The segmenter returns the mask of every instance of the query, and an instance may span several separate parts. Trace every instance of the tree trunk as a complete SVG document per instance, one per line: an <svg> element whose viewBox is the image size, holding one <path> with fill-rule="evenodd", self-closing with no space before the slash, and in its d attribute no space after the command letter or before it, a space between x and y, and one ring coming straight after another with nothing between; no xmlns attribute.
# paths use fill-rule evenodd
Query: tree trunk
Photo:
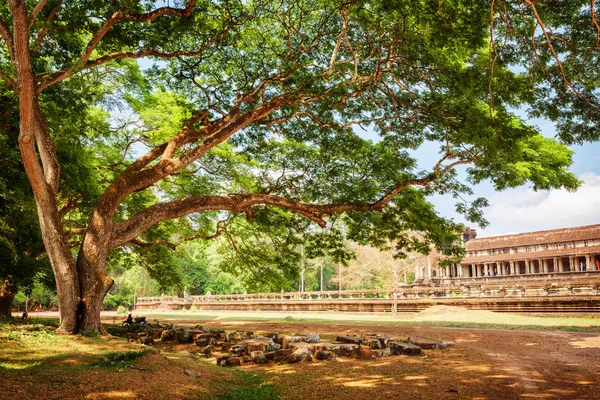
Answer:
<svg viewBox="0 0 600 400"><path fill-rule="evenodd" d="M36 119L36 110L40 110L35 85L35 75L33 71L30 54L28 29L29 23L25 2L13 0L9 2L13 15L13 37L15 53L13 61L17 71L20 119L19 136L18 140L24 167L32 188L36 202L42 235L46 251L52 266L56 281L61 324L57 332L74 333L76 329L76 311L79 300L79 285L74 261L62 228L61 220L56 203L56 189L59 171L51 159L54 150L48 141L44 139L39 125L42 121ZM36 141L38 146L36 152Z"/></svg>
<svg viewBox="0 0 600 400"><path fill-rule="evenodd" d="M107 334L101 323L100 314L102 310L102 303L106 294L115 281L106 274L106 258L110 249L111 242L112 222L101 211L99 206L94 212L90 225L82 243L77 260L77 269L81 294L81 301L77 308L78 329L82 331L89 331L96 330L102 334Z"/></svg>
<svg viewBox="0 0 600 400"><path fill-rule="evenodd" d="M12 304L15 296L18 291L18 286L14 283L7 279L3 283L0 289L0 317L12 317L11 310Z"/></svg>

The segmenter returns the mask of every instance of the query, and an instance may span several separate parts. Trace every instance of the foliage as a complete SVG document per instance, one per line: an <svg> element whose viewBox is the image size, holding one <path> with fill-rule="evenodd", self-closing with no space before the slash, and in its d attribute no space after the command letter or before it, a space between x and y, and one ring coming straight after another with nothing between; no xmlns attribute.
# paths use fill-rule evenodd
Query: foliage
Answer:
<svg viewBox="0 0 600 400"><path fill-rule="evenodd" d="M122 305L119 305L117 308L116 313L119 315L123 315L127 314L128 311L129 310ZM106 300L105 301L106 303Z"/></svg>

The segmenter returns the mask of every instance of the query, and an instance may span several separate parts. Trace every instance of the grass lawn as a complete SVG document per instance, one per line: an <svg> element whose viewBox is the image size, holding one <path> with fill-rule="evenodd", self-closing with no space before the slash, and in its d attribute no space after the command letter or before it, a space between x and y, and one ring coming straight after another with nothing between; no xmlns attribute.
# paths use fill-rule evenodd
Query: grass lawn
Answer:
<svg viewBox="0 0 600 400"><path fill-rule="evenodd" d="M315 313L295 312L291 313L259 311L250 312L246 311L184 311L176 312L138 311L133 314L145 315L150 321L156 319L161 321L166 319L183 320L206 320L242 321L299 322L319 324L328 324L332 323L362 325L449 327L462 328L516 330L535 330L600 333L600 317L584 317L544 316L534 316L506 313L498 313L489 311L469 310L457 307L443 306L435 306L419 313L401 313L395 318L389 313L382 314L372 313Z"/></svg>

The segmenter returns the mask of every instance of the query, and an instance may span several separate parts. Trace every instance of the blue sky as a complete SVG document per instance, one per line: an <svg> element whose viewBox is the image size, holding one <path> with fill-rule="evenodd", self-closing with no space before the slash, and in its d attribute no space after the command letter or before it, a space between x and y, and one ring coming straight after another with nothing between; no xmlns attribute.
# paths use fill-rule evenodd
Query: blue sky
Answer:
<svg viewBox="0 0 600 400"><path fill-rule="evenodd" d="M525 186L496 193L491 184L480 184L475 187L475 197L486 197L491 205L485 209L485 215L490 224L486 229L477 228L479 237L484 237L504 234L517 233L595 224L600 224L600 141L577 146L570 146L575 152L571 169L584 183L576 193L570 193L564 190L539 191L535 192L530 187ZM436 206L441 215L452 218L460 222L465 223L464 219L454 211L454 199L449 197L436 196L430 199ZM524 116L521 116L530 123L537 126L545 136L554 137L556 132L554 126L550 121L540 120L529 120ZM432 157L419 154L419 160L432 162L426 159Z"/></svg>

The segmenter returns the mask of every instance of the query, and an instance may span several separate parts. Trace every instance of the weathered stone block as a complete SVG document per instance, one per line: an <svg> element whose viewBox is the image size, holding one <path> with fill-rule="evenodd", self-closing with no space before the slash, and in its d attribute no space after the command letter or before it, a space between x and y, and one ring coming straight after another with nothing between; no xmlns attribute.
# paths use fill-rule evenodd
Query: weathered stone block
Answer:
<svg viewBox="0 0 600 400"><path fill-rule="evenodd" d="M315 352L315 358L318 360L330 360L335 358L335 353L325 350L319 350Z"/></svg>
<svg viewBox="0 0 600 400"><path fill-rule="evenodd" d="M300 347L287 357L286 360L289 363L305 362L312 361L312 355L308 347Z"/></svg>
<svg viewBox="0 0 600 400"><path fill-rule="evenodd" d="M367 360L375 359L376 357L374 351L370 348L372 347L362 345L358 345L358 347L352 351L352 357L355 358Z"/></svg>
<svg viewBox="0 0 600 400"><path fill-rule="evenodd" d="M245 352L245 347L247 347L243 344L238 344L236 345L232 345L229 350L230 355L235 356L240 356L244 354Z"/></svg>
<svg viewBox="0 0 600 400"><path fill-rule="evenodd" d="M246 341L246 352L249 354L254 351L258 351L267 352L278 350L281 348L281 345L275 343L272 339L267 337L258 336L253 339Z"/></svg>
<svg viewBox="0 0 600 400"><path fill-rule="evenodd" d="M235 357L225 356L217 359L217 365L222 366L229 367L240 366L242 363L242 359L239 357Z"/></svg>
<svg viewBox="0 0 600 400"><path fill-rule="evenodd" d="M344 336L338 336L336 337L336 341L344 343L357 344L355 345L363 344L364 340L363 338L355 335L346 335Z"/></svg>
<svg viewBox="0 0 600 400"><path fill-rule="evenodd" d="M390 341L388 344L390 350L393 355L408 355L413 356L420 355L422 351L421 347L414 344L405 342L397 341Z"/></svg>
<svg viewBox="0 0 600 400"><path fill-rule="evenodd" d="M198 346L203 347L209 345L214 345L212 344L216 343L216 339L213 337L204 337L196 340L195 343Z"/></svg>
<svg viewBox="0 0 600 400"><path fill-rule="evenodd" d="M385 348L380 350L373 350L375 356L379 358L384 357L390 356L392 353L390 348L388 347Z"/></svg>
<svg viewBox="0 0 600 400"><path fill-rule="evenodd" d="M264 352L260 351L254 351L250 353L250 355L252 358L252 362L259 364L264 364L268 362Z"/></svg>
<svg viewBox="0 0 600 400"><path fill-rule="evenodd" d="M420 337L409 337L407 341L423 349L434 349L438 348L440 341L433 339L426 338Z"/></svg>
<svg viewBox="0 0 600 400"><path fill-rule="evenodd" d="M139 338L140 343L146 345L151 345L155 342L154 341L153 337L149 336L144 336Z"/></svg>

